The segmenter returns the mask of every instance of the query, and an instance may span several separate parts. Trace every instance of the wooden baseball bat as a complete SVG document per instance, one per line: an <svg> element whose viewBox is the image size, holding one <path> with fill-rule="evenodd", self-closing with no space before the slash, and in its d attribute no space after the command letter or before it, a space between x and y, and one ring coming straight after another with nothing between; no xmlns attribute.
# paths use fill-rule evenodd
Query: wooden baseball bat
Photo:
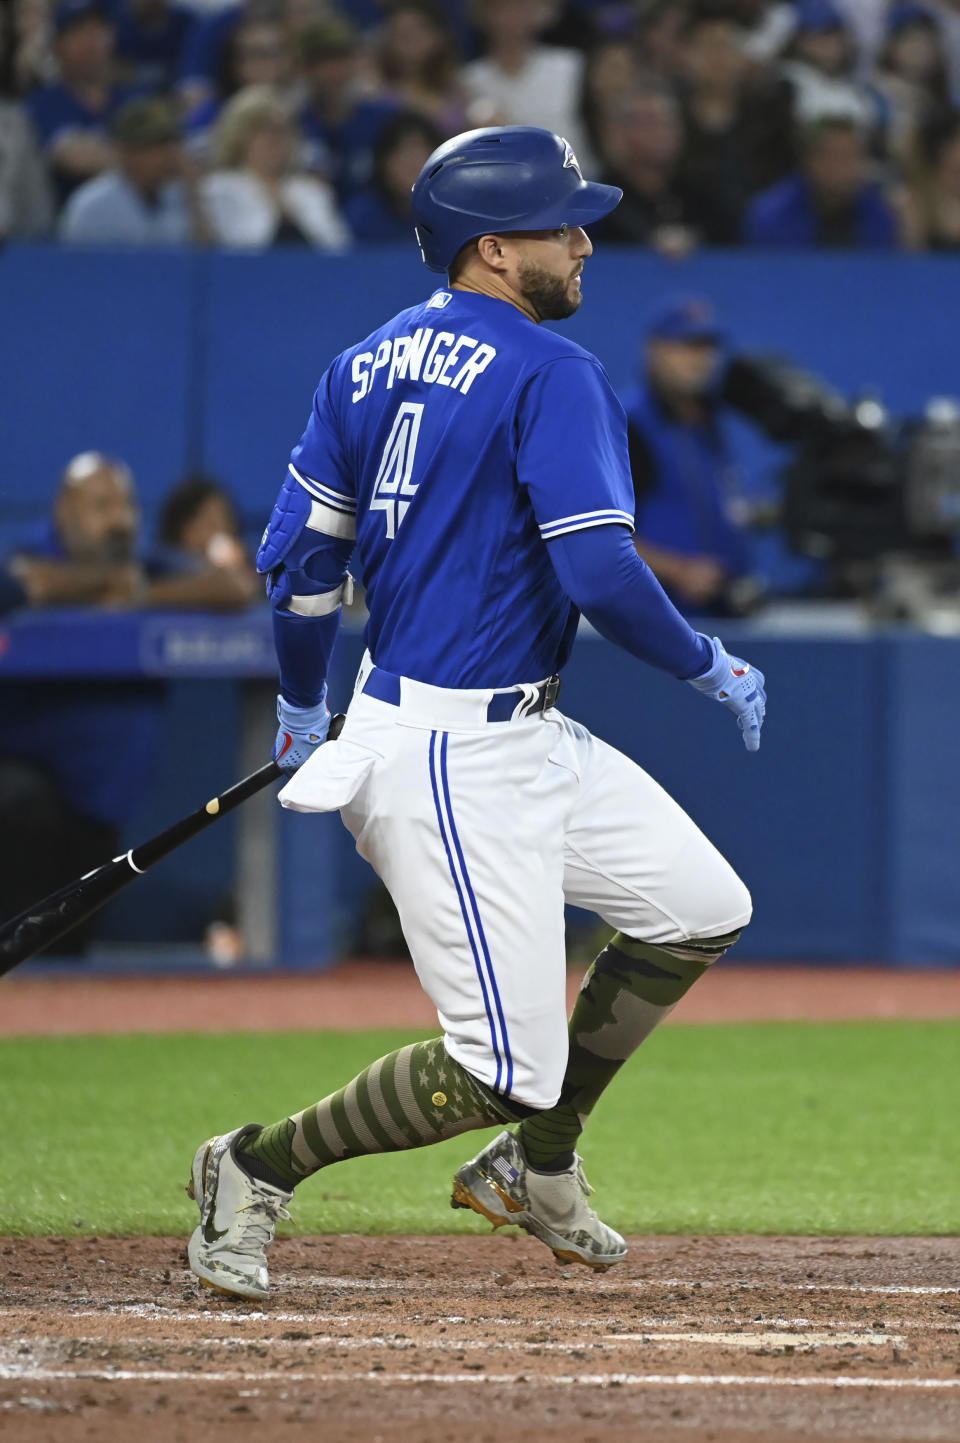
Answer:
<svg viewBox="0 0 960 1443"><path fill-rule="evenodd" d="M36 902L0 927L0 977L52 944L89 916L164 857L266 786L286 775L277 764L271 761L157 835L119 857L104 864ZM345 719L341 713L331 719L328 740L334 740L339 734Z"/></svg>

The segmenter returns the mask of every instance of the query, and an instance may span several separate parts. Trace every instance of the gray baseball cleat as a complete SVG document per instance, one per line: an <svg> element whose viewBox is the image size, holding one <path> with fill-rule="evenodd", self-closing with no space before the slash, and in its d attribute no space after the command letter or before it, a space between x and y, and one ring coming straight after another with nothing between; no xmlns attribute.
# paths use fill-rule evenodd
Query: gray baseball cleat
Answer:
<svg viewBox="0 0 960 1443"><path fill-rule="evenodd" d="M190 1267L203 1284L225 1294L262 1300L268 1296L269 1282L266 1251L274 1239L277 1220L290 1218L285 1206L293 1195L248 1175L235 1158L237 1142L261 1128L251 1123L203 1144L194 1157L191 1179L186 1190L200 1207L200 1222L187 1244Z"/></svg>
<svg viewBox="0 0 960 1443"><path fill-rule="evenodd" d="M508 1223L518 1225L550 1247L560 1263L578 1262L602 1272L623 1259L627 1250L625 1239L602 1222L586 1201L592 1190L585 1177L581 1158L575 1153L572 1168L556 1174L539 1173L529 1168L516 1135L505 1129L472 1160L461 1167L454 1175L451 1206L470 1208L498 1227Z"/></svg>

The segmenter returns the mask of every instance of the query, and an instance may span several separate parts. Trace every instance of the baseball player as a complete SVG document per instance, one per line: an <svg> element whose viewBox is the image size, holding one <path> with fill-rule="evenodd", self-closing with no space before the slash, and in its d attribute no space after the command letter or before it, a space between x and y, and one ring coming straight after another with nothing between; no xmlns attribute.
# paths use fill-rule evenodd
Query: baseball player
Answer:
<svg viewBox="0 0 960 1443"><path fill-rule="evenodd" d="M757 750L765 705L762 675L689 626L635 552L625 415L597 358L539 323L569 318L581 304L581 274L592 249L586 229L618 205L620 190L585 181L565 140L539 128L512 126L471 131L446 142L429 158L412 191L417 236L425 263L449 283L336 358L323 377L258 553L274 612L281 681L276 759L292 774L279 796L284 806L308 812L336 809L395 900L419 978L436 1007L444 1034L379 1059L338 1092L265 1128L251 1123L204 1143L195 1154L190 1189L201 1211L188 1256L199 1279L228 1293L260 1299L268 1293L267 1249L298 1182L340 1159L424 1145L498 1123L506 1129L455 1176L452 1201L499 1223L519 1223L559 1257L603 1270L625 1256L625 1241L591 1209L576 1142L593 1106L618 1069L750 920L747 889L685 814L640 768L557 709L560 681L581 613L628 654L672 673L733 711L748 751ZM325 681L350 565L363 580L369 611L365 652L343 734L329 747ZM615 931L590 970L568 1026L565 1008L564 900L597 912Z"/></svg>

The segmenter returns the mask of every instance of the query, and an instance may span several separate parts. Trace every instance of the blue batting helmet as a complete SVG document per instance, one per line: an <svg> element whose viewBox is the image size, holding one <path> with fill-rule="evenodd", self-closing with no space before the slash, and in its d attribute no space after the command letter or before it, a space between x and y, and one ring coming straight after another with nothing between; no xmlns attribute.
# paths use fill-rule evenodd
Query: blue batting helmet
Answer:
<svg viewBox="0 0 960 1443"><path fill-rule="evenodd" d="M417 238L425 264L434 271L446 272L458 252L469 241L484 234L583 226L593 223L612 211L622 198L621 189L584 180L572 147L561 137L545 129L516 125L472 130L447 140L429 157L412 189L412 204Z"/></svg>

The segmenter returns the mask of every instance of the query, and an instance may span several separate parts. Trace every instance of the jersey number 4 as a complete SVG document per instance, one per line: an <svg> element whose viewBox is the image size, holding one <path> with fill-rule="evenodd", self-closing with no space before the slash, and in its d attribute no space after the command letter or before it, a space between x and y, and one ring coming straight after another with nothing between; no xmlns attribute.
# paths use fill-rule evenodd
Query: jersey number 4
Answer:
<svg viewBox="0 0 960 1443"><path fill-rule="evenodd" d="M424 407L424 403L404 402L399 407L381 457L370 504L371 511L383 510L386 514L386 535L389 540L394 537L419 486L413 480L414 462Z"/></svg>

